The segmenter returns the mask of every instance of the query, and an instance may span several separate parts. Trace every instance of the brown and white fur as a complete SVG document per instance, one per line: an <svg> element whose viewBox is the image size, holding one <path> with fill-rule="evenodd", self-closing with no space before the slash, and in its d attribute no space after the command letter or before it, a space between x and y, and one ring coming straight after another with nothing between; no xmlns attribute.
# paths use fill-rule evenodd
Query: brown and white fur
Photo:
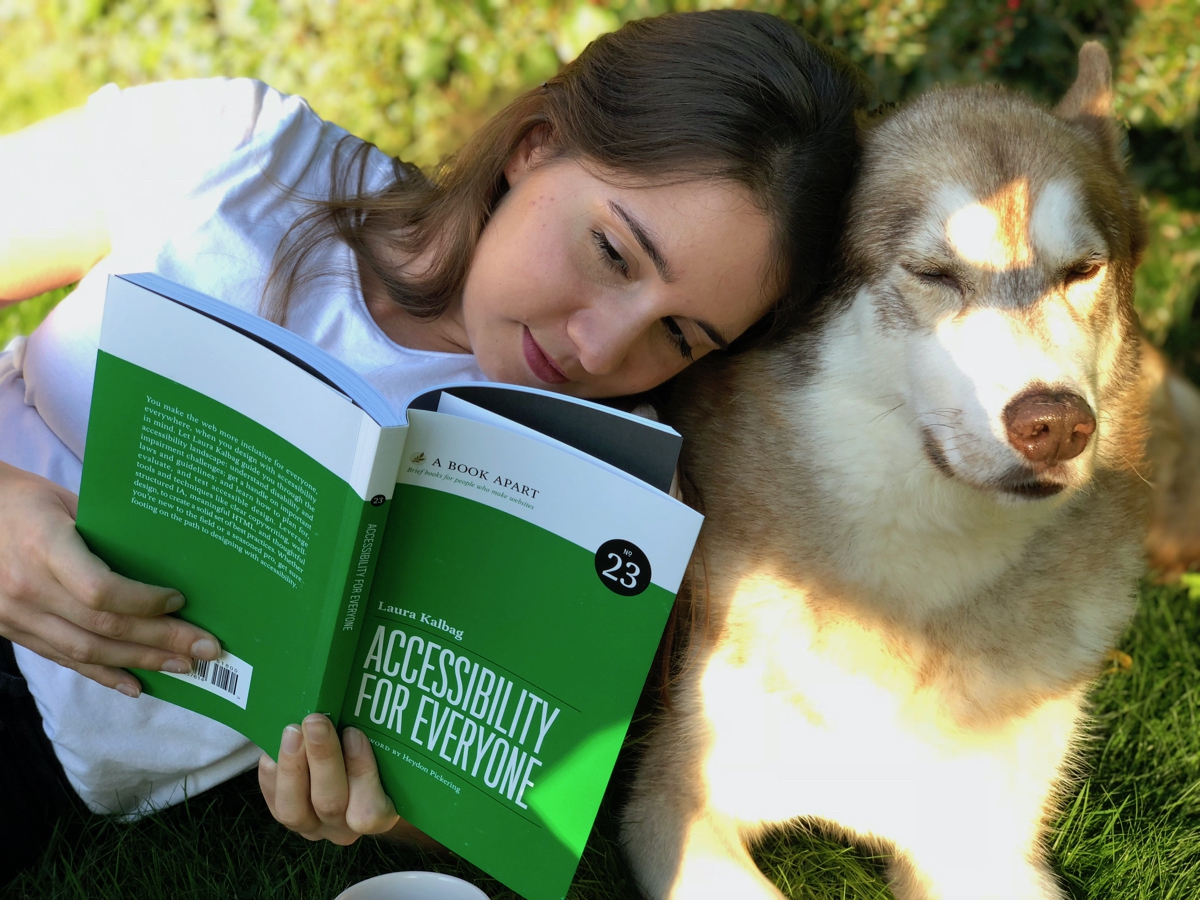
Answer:
<svg viewBox="0 0 1200 900"><path fill-rule="evenodd" d="M779 898L745 847L770 828L801 820L889 855L887 877L898 900L1045 900L1065 897L1046 861L1042 836L1081 730L1085 692L1132 613L1146 516L1140 467L1147 402L1131 293L1142 238L1135 196L1122 174L1107 55L1095 44L1083 47L1077 83L1053 112L998 89L947 90L928 94L869 131L845 241L843 281L802 329L757 352L693 367L670 417L685 436L684 470L704 502L703 565L692 591L704 608L664 714L650 736L624 817L622 837L638 881L651 898Z"/></svg>
<svg viewBox="0 0 1200 900"><path fill-rule="evenodd" d="M1144 342L1142 363L1145 376L1152 389L1150 404L1150 432L1146 454L1147 466L1145 473L1153 485L1151 520L1145 546L1149 566L1162 578L1169 579L1183 572L1200 567L1200 389L1170 367L1161 353Z"/></svg>

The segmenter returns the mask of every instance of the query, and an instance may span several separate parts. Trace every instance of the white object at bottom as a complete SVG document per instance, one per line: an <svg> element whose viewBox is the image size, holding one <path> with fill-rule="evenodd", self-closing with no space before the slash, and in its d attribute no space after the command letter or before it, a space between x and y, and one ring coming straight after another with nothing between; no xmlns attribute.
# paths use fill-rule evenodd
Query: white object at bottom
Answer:
<svg viewBox="0 0 1200 900"><path fill-rule="evenodd" d="M336 900L488 900L487 895L481 890L458 878L440 873L413 871L409 872L393 872L367 879L352 886L337 896Z"/></svg>

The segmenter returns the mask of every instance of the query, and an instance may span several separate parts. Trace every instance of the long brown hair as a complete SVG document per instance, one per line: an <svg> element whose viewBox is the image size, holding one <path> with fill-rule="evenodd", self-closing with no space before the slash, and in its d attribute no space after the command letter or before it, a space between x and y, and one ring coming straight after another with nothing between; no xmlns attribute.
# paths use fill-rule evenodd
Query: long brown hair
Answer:
<svg viewBox="0 0 1200 900"><path fill-rule="evenodd" d="M373 274L393 301L415 317L435 319L460 295L480 233L508 188L503 169L527 134L542 128L545 161L571 157L626 178L660 184L703 178L727 180L743 186L774 223L776 253L771 282L782 287L772 312L753 331L759 334L784 320L819 287L833 249L842 204L857 162L856 114L863 104L863 85L852 65L816 44L797 27L768 14L733 9L668 15L635 21L594 41L555 78L518 98L490 120L456 153L428 175L397 161L395 181L381 192L365 192L371 145L352 139L342 144L331 163L332 194L294 224L278 250L265 297L265 314L283 323L295 288L316 273L305 273L305 263L319 243L336 237L352 248L361 272ZM403 259L432 259L422 272L399 271L380 257L384 246Z"/></svg>

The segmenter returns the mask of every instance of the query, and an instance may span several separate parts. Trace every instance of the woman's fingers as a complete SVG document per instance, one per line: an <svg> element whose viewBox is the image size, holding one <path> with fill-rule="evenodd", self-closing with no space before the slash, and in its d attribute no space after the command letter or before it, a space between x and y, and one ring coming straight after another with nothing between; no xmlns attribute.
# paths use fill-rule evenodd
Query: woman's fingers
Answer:
<svg viewBox="0 0 1200 900"><path fill-rule="evenodd" d="M310 776L310 795L312 808L316 815L327 828L343 831L349 836L349 830L346 825L346 812L349 796L346 771L340 742L332 722L325 716L313 713L303 720L302 729ZM347 843L358 837L356 833Z"/></svg>
<svg viewBox="0 0 1200 900"><path fill-rule="evenodd" d="M278 762L274 767L273 798L269 798L269 806L274 817L286 827L312 840L319 839L322 822L313 809L310 799L308 760L304 745L304 737L299 727L290 724L284 729L280 748Z"/></svg>
<svg viewBox="0 0 1200 900"><path fill-rule="evenodd" d="M288 828L311 840L326 839L341 845L351 844L363 834L379 834L393 828L399 820L393 805L382 789L370 744L362 733L354 729L346 729L344 748L330 720L322 715L314 714L305 718L301 726L289 725L284 732L277 764L264 754L259 763L260 787L274 817Z"/></svg>
<svg viewBox="0 0 1200 900"><path fill-rule="evenodd" d="M179 619L163 615L179 610L184 604L184 598L175 590L141 583L113 573L105 563L91 553L73 527L57 533L46 560L49 573L64 590L60 595L68 600L56 604L55 612L82 628L106 637L147 646L169 654L215 660L220 653L219 643L207 632ZM158 668L147 660L144 668Z"/></svg>
<svg viewBox="0 0 1200 900"><path fill-rule="evenodd" d="M31 634L17 634L12 640L37 654L67 668L71 668L80 674L102 685L116 690L132 698L140 696L142 690L141 685L137 678L124 669L106 666L81 663L60 653L53 647Z"/></svg>
<svg viewBox="0 0 1200 900"><path fill-rule="evenodd" d="M129 692L138 690L136 679L115 675L111 670L125 666L182 673L189 670L193 658L214 659L220 655L219 643L210 634L176 618L162 615L183 606L183 598L175 590L144 584L119 576L90 552L74 528L75 495L44 479L0 462L0 634L108 686L124 685Z"/></svg>
<svg viewBox="0 0 1200 900"><path fill-rule="evenodd" d="M267 753L263 753L260 757L258 764L258 778L260 789L273 816L278 820L278 816L276 812L276 785L278 768L276 763Z"/></svg>
<svg viewBox="0 0 1200 900"><path fill-rule="evenodd" d="M349 794L349 801L345 818L349 829L362 834L381 834L395 827L399 819L393 803L384 791L379 778L378 768L370 743L364 733L352 727L346 727L342 737Z"/></svg>
<svg viewBox="0 0 1200 900"><path fill-rule="evenodd" d="M22 607L21 614L8 623L7 634L13 641L61 664L86 674L98 667L109 669L130 667L184 674L191 670L192 660L190 653L174 653L129 640L118 640L76 624L57 612L72 603L57 586L48 589L44 598L44 608ZM129 634L135 638L142 637L142 628L121 629L117 633ZM117 679L136 683L132 676ZM111 679L106 678L100 682L110 686ZM95 628L106 628L105 624L96 624Z"/></svg>
<svg viewBox="0 0 1200 900"><path fill-rule="evenodd" d="M124 614L147 617L177 611L183 604L183 599L177 591L129 580L115 573L101 560L92 554L73 527L59 530L49 537L54 542L47 548L46 559L49 570L59 583L87 607L98 610L104 609Z"/></svg>

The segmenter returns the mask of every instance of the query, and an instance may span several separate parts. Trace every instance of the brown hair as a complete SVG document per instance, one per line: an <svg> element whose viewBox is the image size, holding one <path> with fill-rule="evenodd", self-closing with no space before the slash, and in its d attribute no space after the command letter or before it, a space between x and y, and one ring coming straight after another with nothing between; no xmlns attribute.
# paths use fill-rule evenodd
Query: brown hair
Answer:
<svg viewBox="0 0 1200 900"><path fill-rule="evenodd" d="M853 67L785 21L767 14L732 9L667 15L632 22L594 41L554 79L518 98L484 125L459 151L428 176L397 160L397 179L382 192L364 193L371 145L351 139L334 155L332 194L292 226L277 252L267 291L266 314L285 322L289 298L306 276L303 264L320 242L336 236L352 249L361 271L376 277L392 300L415 317L436 318L460 295L480 233L508 187L502 170L525 137L542 128L544 161L573 158L619 176L659 184L698 179L724 179L743 186L774 223L776 252L773 282L782 288L772 311L752 332L772 331L820 287L837 236L842 202L851 182L858 155L856 114L864 102L863 84ZM379 255L382 247L396 250L402 259L431 258L424 272L398 271Z"/></svg>

